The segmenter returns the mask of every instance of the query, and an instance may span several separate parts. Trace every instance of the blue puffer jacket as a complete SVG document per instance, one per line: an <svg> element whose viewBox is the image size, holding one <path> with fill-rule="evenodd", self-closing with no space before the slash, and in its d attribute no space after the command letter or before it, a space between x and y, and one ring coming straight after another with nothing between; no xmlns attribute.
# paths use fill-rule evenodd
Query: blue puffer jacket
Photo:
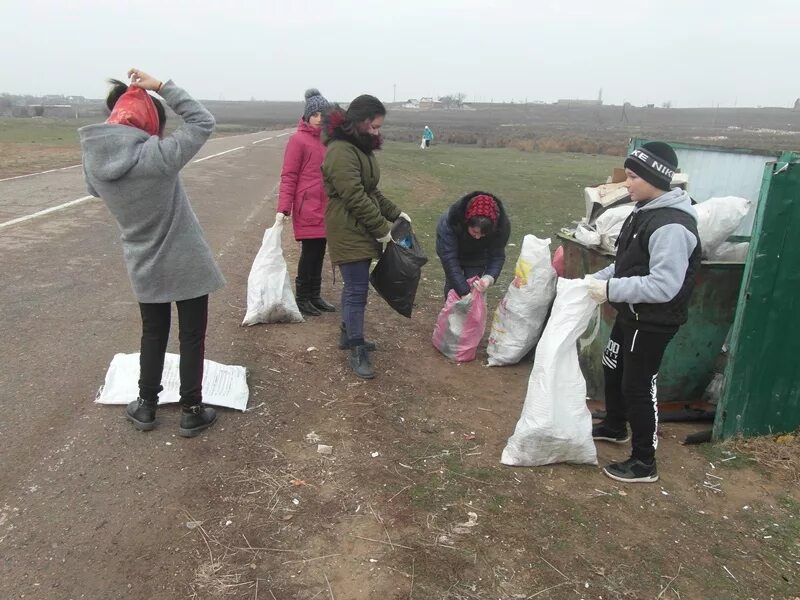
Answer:
<svg viewBox="0 0 800 600"><path fill-rule="evenodd" d="M510 223L502 202L495 195L479 191L475 191L465 196L451 206L441 217L437 226L436 251L442 263L446 278L451 283L458 294L462 296L469 292L469 287L463 272L463 267L483 267L485 275L490 275L497 281L505 262L505 248L510 236ZM497 203L499 210L497 226L493 233L478 240L471 237L467 229L465 215L466 209L471 199L480 194L491 196Z"/></svg>

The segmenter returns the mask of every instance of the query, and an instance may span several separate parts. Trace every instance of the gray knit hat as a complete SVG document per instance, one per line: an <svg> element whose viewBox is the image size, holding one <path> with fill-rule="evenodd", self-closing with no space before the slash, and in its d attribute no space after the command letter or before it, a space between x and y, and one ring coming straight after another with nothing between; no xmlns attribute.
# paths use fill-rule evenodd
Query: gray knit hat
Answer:
<svg viewBox="0 0 800 600"><path fill-rule="evenodd" d="M303 117L306 122L314 113L323 112L329 108L330 104L321 94L318 89L312 88L305 91L305 105Z"/></svg>

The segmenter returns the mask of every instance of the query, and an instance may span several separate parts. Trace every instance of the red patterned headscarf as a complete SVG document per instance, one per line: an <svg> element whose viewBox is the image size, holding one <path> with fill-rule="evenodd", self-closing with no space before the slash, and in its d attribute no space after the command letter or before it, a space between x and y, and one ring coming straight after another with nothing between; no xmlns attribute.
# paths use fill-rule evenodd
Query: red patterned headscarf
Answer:
<svg viewBox="0 0 800 600"><path fill-rule="evenodd" d="M491 196L483 194L476 196L470 201L466 210L465 217L467 221L476 216L481 216L489 218L493 223L497 222L499 210L497 204Z"/></svg>
<svg viewBox="0 0 800 600"><path fill-rule="evenodd" d="M140 129L151 135L158 135L160 131L160 124L158 115L153 101L144 89L133 87L129 87L127 91L119 97L110 116L106 122L112 124L120 124Z"/></svg>

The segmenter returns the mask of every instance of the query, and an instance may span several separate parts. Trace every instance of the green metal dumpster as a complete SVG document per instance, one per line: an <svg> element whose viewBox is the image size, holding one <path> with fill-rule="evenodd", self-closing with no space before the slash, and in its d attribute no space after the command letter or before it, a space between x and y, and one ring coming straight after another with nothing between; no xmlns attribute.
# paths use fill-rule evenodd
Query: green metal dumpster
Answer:
<svg viewBox="0 0 800 600"><path fill-rule="evenodd" d="M800 166L800 153L787 153L764 169L762 192L751 240L735 322L732 330L730 356L726 369L723 393L716 412L713 438L722 439L737 435L752 435L790 432L800 427L800 316L797 298L800 287Z"/></svg>
<svg viewBox="0 0 800 600"><path fill-rule="evenodd" d="M744 268L742 263L703 262L699 271L696 286L691 299L688 322L679 331L668 347L663 360L658 383L658 401L660 405L675 404L675 410L699 400L713 376L715 364L735 316L737 299ZM607 303L601 306L599 322L595 317L579 344L579 359L587 384L587 395L594 400L604 400L604 379L601 357L616 316L616 310ZM565 278L577 278L598 271L613 262L614 256L583 244L569 236L560 233L559 237L564 250Z"/></svg>
<svg viewBox="0 0 800 600"><path fill-rule="evenodd" d="M659 372L658 401L662 408L678 410L698 401L713 377L722 347L734 321L744 269L744 263L724 263L703 261L689 308L689 320L679 331L667 349ZM765 165L778 159L780 152L676 143L670 143L678 156L681 170L689 176L688 192L698 203L713 197L737 195L751 200L752 208L735 235L748 240L762 195L762 181ZM587 393L593 400L604 400L604 380L601 357L617 312L605 303L579 345L580 362L587 382ZM614 261L614 256L583 244L563 233L560 237L564 252L565 276L572 278L594 273ZM628 151L641 147L647 140L634 138L630 141Z"/></svg>

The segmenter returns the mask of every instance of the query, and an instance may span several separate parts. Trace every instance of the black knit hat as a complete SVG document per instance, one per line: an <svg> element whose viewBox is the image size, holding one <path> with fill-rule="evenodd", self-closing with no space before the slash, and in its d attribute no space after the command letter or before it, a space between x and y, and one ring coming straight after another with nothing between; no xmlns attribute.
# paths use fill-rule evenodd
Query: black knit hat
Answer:
<svg viewBox="0 0 800 600"><path fill-rule="evenodd" d="M316 88L310 88L305 93L305 103L303 119L307 121L314 113L323 112L329 108L330 104Z"/></svg>
<svg viewBox="0 0 800 600"><path fill-rule="evenodd" d="M656 188L666 191L670 191L670 183L678 168L678 158L671 146L662 142L648 142L632 152L625 161L624 168L629 169Z"/></svg>

